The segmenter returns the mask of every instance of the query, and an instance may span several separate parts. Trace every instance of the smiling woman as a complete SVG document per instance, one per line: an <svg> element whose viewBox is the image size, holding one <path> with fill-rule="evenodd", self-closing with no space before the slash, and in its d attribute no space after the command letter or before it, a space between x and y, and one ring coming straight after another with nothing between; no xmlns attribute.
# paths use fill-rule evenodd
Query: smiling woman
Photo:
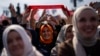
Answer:
<svg viewBox="0 0 100 56"><path fill-rule="evenodd" d="M49 25L42 25L40 31L40 41L46 44L50 44L53 40L53 31L51 26Z"/></svg>
<svg viewBox="0 0 100 56"><path fill-rule="evenodd" d="M100 56L100 52L99 54L100 51L100 47L99 49L100 45L100 40L96 38L98 37L97 36L98 30L97 32L98 22L98 17L94 9L88 6L82 6L78 8L74 13L72 20L74 31L74 36L72 40L71 41L67 41L63 43L60 45L59 44L58 51L58 56Z"/></svg>
<svg viewBox="0 0 100 56"><path fill-rule="evenodd" d="M38 43L36 47L44 56L50 56L51 49L55 46L56 36L55 38L55 33L53 32L55 32L54 28L51 24L46 21L42 21L44 22L40 23L40 27L37 29L38 37L37 41Z"/></svg>

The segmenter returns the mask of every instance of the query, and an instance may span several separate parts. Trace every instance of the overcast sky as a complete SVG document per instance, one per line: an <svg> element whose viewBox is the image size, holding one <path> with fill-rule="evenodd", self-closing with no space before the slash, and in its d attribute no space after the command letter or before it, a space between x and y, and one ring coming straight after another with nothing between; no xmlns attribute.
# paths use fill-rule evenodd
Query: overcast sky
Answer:
<svg viewBox="0 0 100 56"><path fill-rule="evenodd" d="M69 10L73 8L73 4L69 2L71 1L69 0L0 0L0 16L2 13L3 9L9 8L8 7L10 3L14 4L15 8L17 5L17 3L20 3L21 9L22 12L23 10L24 4L32 5L37 4L39 5L44 4L62 4L66 6L67 6L67 7ZM85 5L93 1L94 2L95 1L99 1L100 3L100 0L83 0L83 2L79 2L81 3L77 2L78 4L77 3L78 7L84 5Z"/></svg>

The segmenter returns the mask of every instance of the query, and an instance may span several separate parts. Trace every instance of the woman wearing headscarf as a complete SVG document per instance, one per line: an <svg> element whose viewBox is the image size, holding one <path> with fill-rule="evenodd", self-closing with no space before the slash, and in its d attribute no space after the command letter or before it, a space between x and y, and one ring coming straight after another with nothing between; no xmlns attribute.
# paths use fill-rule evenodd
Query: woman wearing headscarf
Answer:
<svg viewBox="0 0 100 56"><path fill-rule="evenodd" d="M63 26L60 31L57 38L56 44L59 43L64 42L66 40L74 38L73 37L72 24L67 24Z"/></svg>
<svg viewBox="0 0 100 56"><path fill-rule="evenodd" d="M60 31L57 38L56 45L51 51L51 56L57 56L57 53L58 49L57 51L58 46L60 43L65 41L68 40L72 39L73 37L72 24L67 24L63 26Z"/></svg>
<svg viewBox="0 0 100 56"><path fill-rule="evenodd" d="M22 26L16 25L12 25L8 26L4 31L3 34L3 43L5 50L4 52L6 52L4 53L0 56L4 56L6 54L6 56L44 56L39 52L38 52L34 46L32 46L31 40L29 36L24 29L25 28L20 27Z"/></svg>
<svg viewBox="0 0 100 56"><path fill-rule="evenodd" d="M43 21L40 26L38 33L39 34L38 37L38 41L37 39L38 43L37 49L45 56L50 56L51 50L55 45L56 39L56 37L54 35L54 30L53 26L46 21Z"/></svg>
<svg viewBox="0 0 100 56"><path fill-rule="evenodd" d="M88 6L83 6L79 8L78 8L74 13L72 20L74 31L74 36L72 40L68 41L66 41L60 45L59 44L58 51L58 55L56 56L100 56L100 52L99 54L100 50L100 40L98 39L97 38L97 34L98 30L97 32L98 22L98 17L94 9Z"/></svg>

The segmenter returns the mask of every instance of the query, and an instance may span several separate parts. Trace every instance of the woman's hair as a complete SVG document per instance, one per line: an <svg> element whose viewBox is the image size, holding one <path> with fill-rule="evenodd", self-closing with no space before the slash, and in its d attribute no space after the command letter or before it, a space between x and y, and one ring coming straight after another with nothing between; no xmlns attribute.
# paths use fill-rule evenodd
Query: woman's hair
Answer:
<svg viewBox="0 0 100 56"><path fill-rule="evenodd" d="M7 26L11 24L7 21L9 20L3 20L2 23L3 26Z"/></svg>

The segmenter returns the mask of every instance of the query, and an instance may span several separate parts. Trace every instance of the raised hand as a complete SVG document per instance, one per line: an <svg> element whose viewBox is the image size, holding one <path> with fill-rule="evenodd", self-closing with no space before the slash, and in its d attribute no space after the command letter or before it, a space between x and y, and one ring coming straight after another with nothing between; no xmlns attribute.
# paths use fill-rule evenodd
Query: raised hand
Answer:
<svg viewBox="0 0 100 56"><path fill-rule="evenodd" d="M31 10L30 19L30 27L35 30L35 21L36 21L34 17L38 10L39 9L33 9L35 10Z"/></svg>
<svg viewBox="0 0 100 56"><path fill-rule="evenodd" d="M30 10L28 9L27 8L23 14L22 20L22 24L26 24L28 20L28 18L30 14Z"/></svg>
<svg viewBox="0 0 100 56"><path fill-rule="evenodd" d="M12 17L16 17L16 15L17 17L16 12L14 8L14 5L12 4L9 5L9 9L11 13L11 14Z"/></svg>

